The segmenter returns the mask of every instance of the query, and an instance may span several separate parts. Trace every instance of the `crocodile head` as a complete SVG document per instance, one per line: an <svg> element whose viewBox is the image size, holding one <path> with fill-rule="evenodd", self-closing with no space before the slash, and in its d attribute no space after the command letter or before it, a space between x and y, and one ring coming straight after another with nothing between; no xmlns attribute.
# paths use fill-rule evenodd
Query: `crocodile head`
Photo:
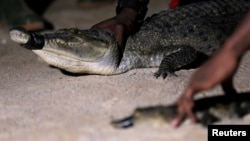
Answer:
<svg viewBox="0 0 250 141"><path fill-rule="evenodd" d="M51 65L70 72L75 73L82 73L89 74L87 73L96 74L104 74L106 75L115 73L121 55L118 49L116 40L114 38L110 33L105 32L101 30L80 30L76 28L62 29L50 34L40 34L32 32L28 32L23 29L19 28L14 28L10 30L10 36L12 40L33 51L45 61Z"/></svg>

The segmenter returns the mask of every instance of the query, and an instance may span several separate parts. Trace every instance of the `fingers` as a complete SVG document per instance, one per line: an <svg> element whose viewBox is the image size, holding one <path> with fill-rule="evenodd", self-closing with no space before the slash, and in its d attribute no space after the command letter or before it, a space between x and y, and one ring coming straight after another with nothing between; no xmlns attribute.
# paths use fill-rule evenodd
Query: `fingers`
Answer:
<svg viewBox="0 0 250 141"><path fill-rule="evenodd" d="M95 25L90 28L93 29L100 29L110 33L114 35L116 40L118 44L118 45L122 46L124 43L124 42L126 35L125 31L124 27L125 29L124 25L116 23L112 23L111 21L106 21L108 22L103 22Z"/></svg>
<svg viewBox="0 0 250 141"><path fill-rule="evenodd" d="M178 113L176 117L171 121L171 125L176 128L177 126L178 128L185 119L187 116L194 124L196 121L196 117L191 108L190 109L188 108L186 109L184 109L178 110Z"/></svg>
<svg viewBox="0 0 250 141"><path fill-rule="evenodd" d="M178 110L178 113L176 117L171 121L171 125L176 128L177 127L181 124L186 117L186 116L183 112ZM180 109L180 108L181 107L177 108Z"/></svg>
<svg viewBox="0 0 250 141"><path fill-rule="evenodd" d="M115 37L119 45L122 46L124 43L124 39L125 41L124 37L127 36L125 34L124 27L122 25L118 24L119 25L116 25L115 29L114 33L115 31Z"/></svg>
<svg viewBox="0 0 250 141"><path fill-rule="evenodd" d="M181 125L181 124L185 119L187 116L194 124L196 121L196 117L194 113L193 112L194 103L193 98L193 94L194 94L192 89L188 88L188 90L187 88L185 92L184 90L184 94L178 99L177 104L178 110L177 108L177 113L176 117L172 120L171 124L173 127L177 127Z"/></svg>

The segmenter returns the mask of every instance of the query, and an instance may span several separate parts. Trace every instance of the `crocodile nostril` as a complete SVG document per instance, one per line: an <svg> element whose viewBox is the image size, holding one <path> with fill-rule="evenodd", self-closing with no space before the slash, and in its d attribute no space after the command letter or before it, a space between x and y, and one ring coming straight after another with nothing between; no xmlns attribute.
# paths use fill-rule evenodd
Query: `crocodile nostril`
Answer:
<svg viewBox="0 0 250 141"><path fill-rule="evenodd" d="M30 32L21 27L17 27L10 29L10 38L14 41L18 43L28 49L42 49L44 45L45 40L43 35L38 34L33 32Z"/></svg>
<svg viewBox="0 0 250 141"><path fill-rule="evenodd" d="M11 29L10 30L10 38L14 41L20 44L24 44L27 43L30 37L29 33L23 28L21 27L16 27Z"/></svg>

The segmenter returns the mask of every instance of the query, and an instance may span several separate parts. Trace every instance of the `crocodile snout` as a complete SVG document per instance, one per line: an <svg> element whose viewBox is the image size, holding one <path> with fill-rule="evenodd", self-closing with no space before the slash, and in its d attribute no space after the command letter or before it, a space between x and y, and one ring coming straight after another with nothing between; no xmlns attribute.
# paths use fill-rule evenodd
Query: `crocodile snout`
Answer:
<svg viewBox="0 0 250 141"><path fill-rule="evenodd" d="M28 49L42 49L44 47L44 43L45 41L44 36L37 33L27 31L27 30L21 27L15 27L11 29L10 30L10 38L15 42L16 42L21 45Z"/></svg>

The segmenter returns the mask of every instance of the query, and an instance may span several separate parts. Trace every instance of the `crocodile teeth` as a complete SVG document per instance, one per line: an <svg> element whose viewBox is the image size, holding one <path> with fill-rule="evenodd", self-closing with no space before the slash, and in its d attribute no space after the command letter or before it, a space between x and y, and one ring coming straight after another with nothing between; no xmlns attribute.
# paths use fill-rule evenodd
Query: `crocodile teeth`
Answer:
<svg viewBox="0 0 250 141"><path fill-rule="evenodd" d="M30 34L26 31L21 28L14 28L12 29L11 29L9 33L10 33L10 38L14 41L20 44L26 44L28 41L30 37Z"/></svg>
<svg viewBox="0 0 250 141"><path fill-rule="evenodd" d="M65 41L61 39L56 39L56 43L64 45L68 44L65 42L67 41Z"/></svg>
<svg viewBox="0 0 250 141"><path fill-rule="evenodd" d="M69 47L73 47L78 45L82 43L79 41L74 41L74 42L62 40L63 39L56 39L56 42L59 44L64 45ZM78 40L79 40L79 39L78 38Z"/></svg>
<svg viewBox="0 0 250 141"><path fill-rule="evenodd" d="M79 45L79 43L69 42L68 41L67 46L73 47L74 46Z"/></svg>

